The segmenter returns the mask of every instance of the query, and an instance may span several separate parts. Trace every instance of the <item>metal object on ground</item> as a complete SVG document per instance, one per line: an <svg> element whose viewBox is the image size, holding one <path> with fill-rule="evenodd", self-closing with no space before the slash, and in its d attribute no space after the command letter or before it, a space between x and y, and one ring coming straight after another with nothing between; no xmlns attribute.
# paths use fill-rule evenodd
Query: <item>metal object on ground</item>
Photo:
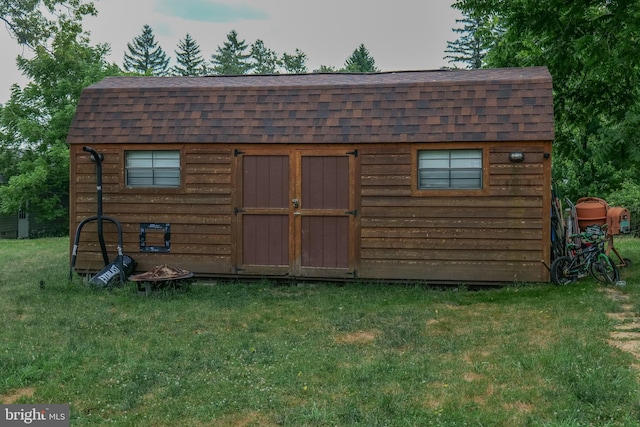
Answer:
<svg viewBox="0 0 640 427"><path fill-rule="evenodd" d="M182 280L190 278L194 275L192 272L165 264L156 267L152 270L147 272L135 275L129 277L129 280L138 283L138 292L141 293L146 294L150 293L153 288L159 288L168 286L172 286L174 288L182 288Z"/></svg>

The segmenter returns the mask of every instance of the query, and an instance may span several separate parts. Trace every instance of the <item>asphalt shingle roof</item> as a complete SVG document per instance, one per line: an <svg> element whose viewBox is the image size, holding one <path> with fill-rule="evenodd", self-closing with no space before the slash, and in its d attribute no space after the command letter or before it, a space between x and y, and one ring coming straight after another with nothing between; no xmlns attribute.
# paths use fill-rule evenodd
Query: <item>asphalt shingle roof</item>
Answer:
<svg viewBox="0 0 640 427"><path fill-rule="evenodd" d="M460 71L412 71L365 74L326 74L183 77L110 77L84 89L67 140L70 144L121 143L374 143L480 141L548 141L554 138L552 80L546 67L491 69Z"/></svg>

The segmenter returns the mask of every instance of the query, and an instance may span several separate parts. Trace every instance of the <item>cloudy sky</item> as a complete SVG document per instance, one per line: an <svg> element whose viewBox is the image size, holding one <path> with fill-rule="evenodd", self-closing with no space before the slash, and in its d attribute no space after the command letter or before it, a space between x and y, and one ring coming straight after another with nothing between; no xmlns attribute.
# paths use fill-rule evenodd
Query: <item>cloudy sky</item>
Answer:
<svg viewBox="0 0 640 427"><path fill-rule="evenodd" d="M128 43L141 34L144 24L151 26L156 40L173 62L178 43L188 32L200 46L203 58L209 60L218 47L223 45L230 30L237 30L240 39L250 44L261 38L267 47L279 53L294 53L297 47L308 56L307 64L310 71L325 65L340 68L351 53L363 42L375 60L378 68L384 71L427 69L435 69L448 65L443 58L447 42L457 39L457 34L452 31L460 14L451 8L452 0L380 0L376 1L354 0L105 0L93 0L98 9L98 17L85 19L84 25L94 43L109 43L112 51L109 60L122 66L124 53ZM0 34L0 53L5 60L0 63L0 104L7 101L11 83L25 84L12 59L24 51L6 34Z"/></svg>

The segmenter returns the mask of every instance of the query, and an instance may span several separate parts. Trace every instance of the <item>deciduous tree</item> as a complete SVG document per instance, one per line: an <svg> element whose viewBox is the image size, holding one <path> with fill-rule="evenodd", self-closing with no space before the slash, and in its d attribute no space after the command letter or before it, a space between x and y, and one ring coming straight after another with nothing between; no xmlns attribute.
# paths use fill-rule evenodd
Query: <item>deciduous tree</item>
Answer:
<svg viewBox="0 0 640 427"><path fill-rule="evenodd" d="M97 13L93 3L82 0L1 0L0 5L0 20L4 22L6 28L11 36L15 38L19 44L26 45L33 49L39 46L46 46L48 41L57 31L57 22L63 15L76 22L80 22L82 18L87 15L93 16Z"/></svg>
<svg viewBox="0 0 640 427"><path fill-rule="evenodd" d="M253 60L253 73L258 74L272 74L277 73L280 65L280 61L276 52L266 47L262 40L259 39L251 45L251 57Z"/></svg>
<svg viewBox="0 0 640 427"><path fill-rule="evenodd" d="M307 59L307 55L302 51L300 49L296 49L294 54L283 53L282 58L281 56L282 65L286 72L291 74L302 73L306 73L308 69L306 63Z"/></svg>
<svg viewBox="0 0 640 427"><path fill-rule="evenodd" d="M109 51L109 45L90 46L87 34L83 34L79 22L66 18L60 18L50 50L42 46L36 47L33 58L18 57L18 67L30 81L24 88L13 85L10 99L0 110L0 174L8 179L8 183L0 188L0 212L9 213L28 206L30 211L42 220L55 220L64 232L68 228L68 150L65 141L82 89L108 76L121 73L116 65L108 63L106 59Z"/></svg>
<svg viewBox="0 0 640 427"><path fill-rule="evenodd" d="M468 16L496 17L497 23L491 48L484 59L489 67L547 66L553 78L556 139L554 144L553 173L560 190L570 198L586 196L604 197L622 187L623 182L640 182L640 58L637 48L640 37L640 3L636 0L594 0L587 2L568 2L561 0L459 0L454 4Z"/></svg>
<svg viewBox="0 0 640 427"><path fill-rule="evenodd" d="M340 71L333 66L329 65L319 65L321 66L317 69L313 70L313 73L336 73Z"/></svg>

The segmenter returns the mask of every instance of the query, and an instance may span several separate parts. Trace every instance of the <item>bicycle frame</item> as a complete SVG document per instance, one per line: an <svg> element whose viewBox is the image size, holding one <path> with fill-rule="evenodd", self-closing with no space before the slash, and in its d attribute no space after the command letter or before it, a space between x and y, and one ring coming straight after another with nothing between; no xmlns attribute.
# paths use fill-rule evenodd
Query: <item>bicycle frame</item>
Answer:
<svg viewBox="0 0 640 427"><path fill-rule="evenodd" d="M568 272L577 278L583 277L589 274L590 267L595 258L597 258L598 254L604 252L596 245L592 245L590 246L574 248L569 251L570 256L572 260L569 265Z"/></svg>
<svg viewBox="0 0 640 427"><path fill-rule="evenodd" d="M599 282L604 283L613 283L619 279L619 274L617 267L613 261L608 255L605 250L606 234L600 228L595 232L586 232L570 235L571 240L567 245L567 256L562 256L555 259L551 267L552 282L561 285L575 281L580 278L590 274Z"/></svg>

